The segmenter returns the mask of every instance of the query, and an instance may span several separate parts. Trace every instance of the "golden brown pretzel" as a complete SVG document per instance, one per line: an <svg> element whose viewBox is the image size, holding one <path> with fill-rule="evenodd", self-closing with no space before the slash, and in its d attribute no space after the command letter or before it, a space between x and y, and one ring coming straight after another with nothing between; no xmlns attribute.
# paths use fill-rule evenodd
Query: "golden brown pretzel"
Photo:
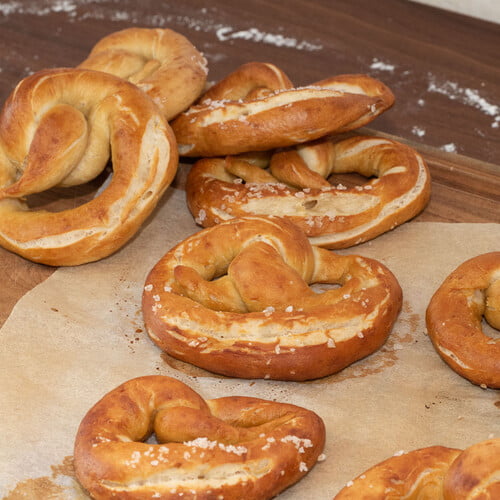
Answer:
<svg viewBox="0 0 500 500"><path fill-rule="evenodd" d="M299 480L314 466L324 446L325 432L323 421L313 412L297 406L254 398L236 396L205 400L189 387L175 379L163 376L146 376L130 380L108 393L92 407L81 422L75 441L74 458L76 476L94 499L138 499L211 498L262 500L272 497ZM154 433L158 443L145 442Z"/></svg>
<svg viewBox="0 0 500 500"><path fill-rule="evenodd" d="M174 177L178 163L175 139L169 126L159 109L147 96L133 85L109 74L82 69L57 69L39 72L21 81L8 99L0 116L0 245L30 260L51 265L76 265L100 259L117 250L134 235L142 223L155 207L159 199ZM103 171L110 157L111 148L113 175L110 183L92 200L82 205L56 213L40 210L30 210L23 197L57 186L71 186L88 182Z"/></svg>
<svg viewBox="0 0 500 500"><path fill-rule="evenodd" d="M179 154L187 156L211 156L230 155L252 151L261 151L306 142L334 133L346 132L366 124L393 105L394 97L391 91L381 82L366 75L339 75L304 87L290 88L291 82L281 70L272 64L250 63L240 68L219 83L200 98L199 102L177 117L172 124L179 146ZM251 78L246 77L253 72L255 76Z"/></svg>
<svg viewBox="0 0 500 500"><path fill-rule="evenodd" d="M160 259L147 278L143 296L143 312L146 328L153 341L170 355L217 373L244 378L265 378L285 380L307 380L332 374L375 351L385 342L401 306L401 290L396 279L388 269L376 261L358 256L341 256L327 250L311 246L304 233L291 222L275 217L249 217L233 220L205 229L181 242ZM317 293L308 286L316 283L340 287Z"/></svg>
<svg viewBox="0 0 500 500"><path fill-rule="evenodd" d="M107 72L128 80L146 92L160 107L168 120L185 110L198 98L204 87L208 70L206 60L187 38L177 32L166 29L129 28L108 35L100 40L93 48L86 60L81 63L79 67Z"/></svg>
<svg viewBox="0 0 500 500"><path fill-rule="evenodd" d="M420 449L394 456L374 466L346 485L333 499L338 500L379 500L420 499L467 500L494 500L500 498L500 439L491 439L473 445L463 451L458 449L435 446Z"/></svg>
<svg viewBox="0 0 500 500"><path fill-rule="evenodd" d="M242 65L223 79L211 86L200 98L198 103L208 105L213 101L236 101L241 99L250 100L269 95L275 91L293 88L293 84L288 77L281 69L271 63L251 62Z"/></svg>
<svg viewBox="0 0 500 500"><path fill-rule="evenodd" d="M389 139L365 136L357 136L337 141L324 139L271 155L269 170L244 161L240 157L204 158L195 163L188 175L186 187L188 205L197 223L207 227L231 218L249 215L278 215L290 219L308 235L313 244L328 248L345 248L373 238L408 220L423 210L430 197L430 176L425 162L417 152L407 146ZM344 184L331 183L326 180L331 174L355 172L371 178L364 185L348 188Z"/></svg>
<svg viewBox="0 0 500 500"><path fill-rule="evenodd" d="M475 384L500 389L500 340L487 336L483 331L481 322L483 317L493 328L500 329L500 252L491 252L474 257L461 264L447 277L432 297L427 310L426 317L428 333L436 350L445 362L455 371Z"/></svg>

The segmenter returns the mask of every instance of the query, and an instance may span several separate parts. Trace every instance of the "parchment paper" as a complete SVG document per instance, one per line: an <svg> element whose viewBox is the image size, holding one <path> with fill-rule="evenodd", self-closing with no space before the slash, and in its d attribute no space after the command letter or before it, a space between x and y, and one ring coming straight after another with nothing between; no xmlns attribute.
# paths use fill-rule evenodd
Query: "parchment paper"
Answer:
<svg viewBox="0 0 500 500"><path fill-rule="evenodd" d="M483 390L460 377L441 361L425 333L424 313L431 295L447 275L463 261L478 254L499 249L500 224L453 224L409 222L367 244L343 251L377 258L393 271L403 288L404 306L387 344L375 354L330 377L307 383L238 380L220 377L169 358L156 347L145 333L140 308L141 295L147 273L169 248L198 229L185 206L184 191L171 187L157 211L133 241L116 254L102 261L80 267L60 269L21 299L0 331L0 408L2 437L0 441L0 493L4 499L63 499L86 498L73 477L72 456L75 433L81 420L90 407L107 392L128 379L147 374L164 374L176 377L188 384L206 399L231 395L245 395L293 403L314 410L324 419L327 429L326 460L319 463L303 480L280 495L280 499L330 499L347 482L372 465L398 452L437 444L461 448L500 434L500 392L493 390Z"/></svg>

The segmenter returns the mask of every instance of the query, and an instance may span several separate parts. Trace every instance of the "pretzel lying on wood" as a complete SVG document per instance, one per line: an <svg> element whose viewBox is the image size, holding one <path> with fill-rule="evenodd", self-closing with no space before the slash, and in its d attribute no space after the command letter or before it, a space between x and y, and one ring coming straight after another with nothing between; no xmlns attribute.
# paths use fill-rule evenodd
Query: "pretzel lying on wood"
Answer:
<svg viewBox="0 0 500 500"><path fill-rule="evenodd" d="M353 255L343 256L311 245L303 232L289 221L275 217L249 217L232 220L194 234L169 251L156 265L147 278L143 294L143 315L148 334L158 346L172 356L217 373L244 378L265 378L285 380L303 380L321 377L334 373L375 351L385 342L400 309L402 298L400 286L390 271L377 261ZM315 284L334 288L317 293L309 286Z"/></svg>
<svg viewBox="0 0 500 500"><path fill-rule="evenodd" d="M197 223L205 227L236 217L251 215L277 215L290 219L306 233L313 244L328 248L344 248L372 239L417 215L426 205L430 196L430 176L425 162L417 152L405 145L389 139L365 136L357 136L337 141L326 139L274 153L267 162L265 158L255 157L261 164L254 164L251 157L204 158L195 163L188 175L186 189L188 205ZM369 178L366 183L349 188L335 181L335 174L354 172ZM327 180L331 175L333 184Z"/></svg>
<svg viewBox="0 0 500 500"><path fill-rule="evenodd" d="M58 69L41 71L22 80L8 99L0 116L0 245L32 261L52 265L74 265L94 261L110 255L132 237L152 211L176 173L178 161L175 139L168 124L157 106L137 87L110 74L82 69ZM85 183L97 177L107 165L111 152L113 168L112 181L92 200L82 205L58 212L30 209L24 198L56 186L73 186Z"/></svg>
<svg viewBox="0 0 500 500"><path fill-rule="evenodd" d="M180 154L186 156L211 156L231 155L252 151L261 151L298 144L320 138L329 134L349 131L367 124L393 104L394 97L391 91L381 82L366 75L340 75L302 87L291 88L291 82L283 72L274 65L263 63L247 63L216 85L200 98L199 102L177 117L171 124L177 139Z"/></svg>
<svg viewBox="0 0 500 500"><path fill-rule="evenodd" d="M431 446L392 457L371 468L352 481L335 496L333 500L381 500L406 498L460 500L492 500L500 498L500 439L491 439L473 445L464 450L437 446Z"/></svg>
<svg viewBox="0 0 500 500"><path fill-rule="evenodd" d="M426 317L428 334L441 358L456 372L475 384L500 389L500 341L485 334L482 327L483 316L492 327L500 330L500 252L491 252L474 257L458 266L444 281L432 297L428 307Z"/></svg>
<svg viewBox="0 0 500 500"><path fill-rule="evenodd" d="M76 477L94 499L197 498L212 498L261 500L271 498L300 479L314 466L324 446L325 432L323 421L313 412L297 406L254 398L233 396L206 400L180 381L164 376L146 376L130 380L111 391L92 407L81 422L75 441L74 458ZM146 442L153 432L158 443Z"/></svg>
<svg viewBox="0 0 500 500"><path fill-rule="evenodd" d="M102 71L113 74L134 83L157 103L164 113L166 118L170 120L190 106L199 96L203 90L208 70L206 60L187 38L177 32L166 29L129 28L108 35L100 40L93 48L86 60L79 65L80 68Z"/></svg>

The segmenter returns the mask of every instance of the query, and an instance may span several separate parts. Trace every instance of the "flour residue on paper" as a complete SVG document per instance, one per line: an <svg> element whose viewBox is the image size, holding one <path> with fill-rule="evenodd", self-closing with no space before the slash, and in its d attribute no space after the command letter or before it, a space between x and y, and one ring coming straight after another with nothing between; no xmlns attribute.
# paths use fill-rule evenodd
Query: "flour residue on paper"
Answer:
<svg viewBox="0 0 500 500"><path fill-rule="evenodd" d="M18 500L22 498L57 499L67 498L69 494L74 500L87 499L88 497L76 479L74 468L73 456L68 456L63 459L62 463L51 467L52 471L51 475L32 478L21 481L14 486L3 498L3 500Z"/></svg>

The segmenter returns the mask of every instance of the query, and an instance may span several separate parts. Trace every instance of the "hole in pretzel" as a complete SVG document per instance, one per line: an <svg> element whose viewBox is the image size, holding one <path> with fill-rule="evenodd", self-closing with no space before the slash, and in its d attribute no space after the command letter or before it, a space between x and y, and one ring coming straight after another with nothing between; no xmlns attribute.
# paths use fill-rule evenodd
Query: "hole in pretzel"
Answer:
<svg viewBox="0 0 500 500"><path fill-rule="evenodd" d="M314 283L310 285L309 284L310 289L317 294L321 294L326 292L330 290L337 289L341 288L343 286L341 284L331 283Z"/></svg>
<svg viewBox="0 0 500 500"><path fill-rule="evenodd" d="M157 438L155 433L153 432L151 435L146 438L143 442L144 442L148 444L160 444Z"/></svg>
<svg viewBox="0 0 500 500"><path fill-rule="evenodd" d="M481 327L483 332L487 337L491 338L492 343L496 342L500 342L500 330L498 330L490 325L487 320L483 317L481 323Z"/></svg>
<svg viewBox="0 0 500 500"><path fill-rule="evenodd" d="M376 177L366 177L360 174L356 173L342 173L344 174L335 173L328 177L328 182L333 186L337 186L339 185L344 186L347 188L353 188L357 186L362 186L368 183L370 180Z"/></svg>
<svg viewBox="0 0 500 500"><path fill-rule="evenodd" d="M101 174L91 181L85 184L69 187L57 187L43 192L30 195L26 197L26 201L31 210L44 210L55 213L71 208L75 208L84 204L90 201L97 196L108 183L112 175L112 170L110 164Z"/></svg>

